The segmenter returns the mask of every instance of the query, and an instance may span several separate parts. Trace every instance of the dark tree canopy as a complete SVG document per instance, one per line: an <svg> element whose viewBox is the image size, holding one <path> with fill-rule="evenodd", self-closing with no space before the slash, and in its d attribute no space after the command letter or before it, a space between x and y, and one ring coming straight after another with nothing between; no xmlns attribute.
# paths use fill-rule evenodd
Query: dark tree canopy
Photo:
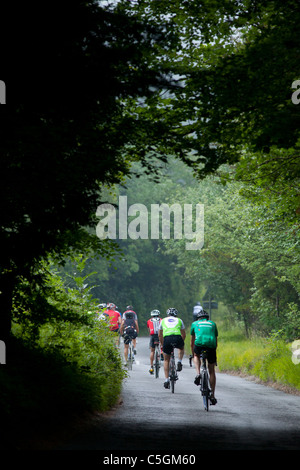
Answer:
<svg viewBox="0 0 300 470"><path fill-rule="evenodd" d="M0 47L1 59L1 77L7 85L7 104L0 109L0 143L1 175L0 184L1 246L0 267L2 274L0 291L7 294L3 311L7 311L13 283L7 280L8 273L22 272L51 249L62 254L82 243L92 243L82 227L92 224L96 208L101 201L100 185L120 182L124 174L130 173L130 161L140 160L150 173L152 157L164 159L172 152L203 175L216 171L222 163L238 161L245 149L270 153L273 147L295 149L299 134L299 108L291 102L291 85L299 76L299 39L300 11L298 1L260 0L227 1L191 0L134 1L104 2L72 0L56 2L14 2L3 9Z"/></svg>

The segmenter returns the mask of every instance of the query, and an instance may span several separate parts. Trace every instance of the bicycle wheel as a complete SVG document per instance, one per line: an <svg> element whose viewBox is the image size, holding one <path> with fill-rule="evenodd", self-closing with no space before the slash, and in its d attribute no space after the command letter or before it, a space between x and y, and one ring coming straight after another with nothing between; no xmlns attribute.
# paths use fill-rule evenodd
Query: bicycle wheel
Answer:
<svg viewBox="0 0 300 470"><path fill-rule="evenodd" d="M155 358L154 362L155 366L155 377L157 378L159 377L160 363L160 354L158 350L158 348L156 348L155 351Z"/></svg>
<svg viewBox="0 0 300 470"><path fill-rule="evenodd" d="M201 380L202 384L202 394L204 407L206 411L209 411L209 397L210 393L209 388L208 375L206 370L204 370L202 374Z"/></svg>
<svg viewBox="0 0 300 470"><path fill-rule="evenodd" d="M173 394L175 390L176 375L176 372L175 361L174 357L171 357L170 362L170 376L171 390Z"/></svg>

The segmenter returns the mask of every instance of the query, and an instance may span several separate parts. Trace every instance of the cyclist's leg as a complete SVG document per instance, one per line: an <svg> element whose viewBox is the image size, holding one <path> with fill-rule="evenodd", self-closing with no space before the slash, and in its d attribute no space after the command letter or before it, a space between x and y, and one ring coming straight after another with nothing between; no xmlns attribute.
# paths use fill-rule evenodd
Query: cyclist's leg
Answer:
<svg viewBox="0 0 300 470"><path fill-rule="evenodd" d="M176 341L178 352L178 356L177 371L181 371L182 369L182 361L184 354L184 343L183 339L181 335L177 335L179 336L176 336Z"/></svg>
<svg viewBox="0 0 300 470"><path fill-rule="evenodd" d="M154 358L155 348L151 347L150 348L150 371L149 371L152 375L153 371L153 366Z"/></svg>
<svg viewBox="0 0 300 470"><path fill-rule="evenodd" d="M216 349L214 348L209 348L208 351L208 368L210 379L209 378L210 383L212 402L213 400L212 404L216 404L215 395L216 380L215 367L217 364L217 360Z"/></svg>
<svg viewBox="0 0 300 470"><path fill-rule="evenodd" d="M134 352L134 354L138 353L136 351L136 345L137 339L136 338L138 337L134 337L132 340L132 341Z"/></svg>
<svg viewBox="0 0 300 470"><path fill-rule="evenodd" d="M178 358L181 362L182 361L184 354L184 348L180 349L178 349Z"/></svg>
<svg viewBox="0 0 300 470"><path fill-rule="evenodd" d="M208 364L208 367L210 379L210 384L212 397L214 397L215 393L216 381L215 367L215 363L211 364Z"/></svg>
<svg viewBox="0 0 300 470"><path fill-rule="evenodd" d="M198 355L194 353L193 359L194 357L194 363L196 371L196 374L199 375L200 375L200 371L201 363L200 355Z"/></svg>
<svg viewBox="0 0 300 470"><path fill-rule="evenodd" d="M194 364L196 372L196 376L194 382L197 385L201 384L200 383L200 376L201 360L200 356L201 352L201 348L195 345L194 348L193 354Z"/></svg>
<svg viewBox="0 0 300 470"><path fill-rule="evenodd" d="M154 358L155 347L153 339L153 335L150 335L149 347L150 351L150 368L153 368L153 364Z"/></svg>
<svg viewBox="0 0 300 470"><path fill-rule="evenodd" d="M152 347L150 349L150 365L153 366L154 356L155 349Z"/></svg>
<svg viewBox="0 0 300 470"><path fill-rule="evenodd" d="M124 354L125 362L127 362L128 358L128 342L127 345L124 341Z"/></svg>
<svg viewBox="0 0 300 470"><path fill-rule="evenodd" d="M184 353L184 347L183 349L179 349L178 347L178 358L177 367L177 371L181 371L182 369L182 361Z"/></svg>
<svg viewBox="0 0 300 470"><path fill-rule="evenodd" d="M172 344L171 346L172 341L172 337L168 336L164 338L163 346L164 360L164 370L165 380L165 384L169 384L169 370L170 360L172 349Z"/></svg>
<svg viewBox="0 0 300 470"><path fill-rule="evenodd" d="M168 380L169 380L169 371L170 357L172 357L168 354L164 353L164 369L165 379Z"/></svg>

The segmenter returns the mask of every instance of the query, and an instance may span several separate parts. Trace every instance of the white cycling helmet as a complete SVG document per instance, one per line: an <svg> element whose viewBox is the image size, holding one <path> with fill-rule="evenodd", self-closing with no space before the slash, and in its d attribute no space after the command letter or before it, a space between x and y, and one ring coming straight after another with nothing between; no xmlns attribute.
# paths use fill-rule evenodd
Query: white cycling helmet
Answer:
<svg viewBox="0 0 300 470"><path fill-rule="evenodd" d="M154 310L152 310L151 313L151 317L155 317L160 315L160 311L156 309Z"/></svg>

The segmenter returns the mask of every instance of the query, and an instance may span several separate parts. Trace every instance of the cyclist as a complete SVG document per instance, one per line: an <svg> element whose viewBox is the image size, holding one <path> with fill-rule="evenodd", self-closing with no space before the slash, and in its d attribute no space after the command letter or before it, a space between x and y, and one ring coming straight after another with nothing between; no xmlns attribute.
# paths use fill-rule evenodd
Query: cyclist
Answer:
<svg viewBox="0 0 300 470"><path fill-rule="evenodd" d="M137 336L139 331L138 324L134 317L134 312L132 311L127 311L125 312L124 313L125 317L122 321L121 327L120 329L120 333L124 338L124 350L125 364L127 364L128 354L128 345L131 339L133 343L133 341Z"/></svg>
<svg viewBox="0 0 300 470"><path fill-rule="evenodd" d="M116 306L112 303L108 303L107 305L107 309L104 311L104 315L108 316L110 325L109 328L112 332L118 333L121 325L121 317L120 313L116 310Z"/></svg>
<svg viewBox="0 0 300 470"><path fill-rule="evenodd" d="M170 388L169 373L169 367L170 357L172 350L172 343L176 345L174 346L179 349L178 358L177 371L182 371L182 360L184 352L184 341L186 336L185 327L183 322L178 316L178 311L174 308L169 308L166 313L167 317L162 320L159 327L159 340L163 346L164 360L164 369L165 377L164 388Z"/></svg>
<svg viewBox="0 0 300 470"><path fill-rule="evenodd" d="M201 305L199 301L195 303L197 304L193 307L193 321L196 321L197 320L197 316L202 310L203 312L203 307Z"/></svg>
<svg viewBox="0 0 300 470"><path fill-rule="evenodd" d="M105 309L106 311L107 305L106 303L101 303L97 305L96 310L96 320L103 320L107 319L107 315L104 314Z"/></svg>
<svg viewBox="0 0 300 470"><path fill-rule="evenodd" d="M211 393L211 404L214 405L218 402L215 397L216 378L215 371L215 367L217 363L216 351L217 345L218 332L217 325L213 321L209 320L209 314L202 309L197 315L198 317L196 321L191 324L191 350L194 355L194 362L197 376L194 381L195 385L200 385L200 372L201 362L200 355L203 350L206 350L208 354L208 367L210 379Z"/></svg>
<svg viewBox="0 0 300 470"><path fill-rule="evenodd" d="M137 324L138 326L138 318L136 313L133 309L133 307L132 305L128 305L126 308L126 311L123 313L122 318L124 321L126 317L125 315L127 312L131 312L133 313L133 317ZM136 336L133 340L132 343L133 341L134 354L137 354L136 349Z"/></svg>
<svg viewBox="0 0 300 470"><path fill-rule="evenodd" d="M159 326L161 322L160 314L159 310L152 310L150 316L151 314L151 318L147 321L147 325L148 331L150 335L150 341L149 345L150 349L150 368L149 373L152 374L154 373L153 364L155 348L155 341L159 341L158 334Z"/></svg>

